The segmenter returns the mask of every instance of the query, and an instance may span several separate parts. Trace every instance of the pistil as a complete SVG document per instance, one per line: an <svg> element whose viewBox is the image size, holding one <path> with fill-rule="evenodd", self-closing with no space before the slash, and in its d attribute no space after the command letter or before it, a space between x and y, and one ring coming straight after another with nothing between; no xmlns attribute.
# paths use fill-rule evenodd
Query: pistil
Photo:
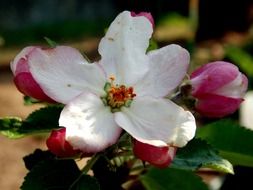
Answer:
<svg viewBox="0 0 253 190"><path fill-rule="evenodd" d="M124 106L129 107L133 99L136 95L134 92L134 91L133 87L127 87L124 85L120 85L116 84L115 86L114 82L115 78L114 77L110 77L110 82L108 82L105 84L105 88L104 88L107 94L107 96L103 98L102 99L105 104L106 105L111 107L112 112L116 112L119 111L122 106Z"/></svg>

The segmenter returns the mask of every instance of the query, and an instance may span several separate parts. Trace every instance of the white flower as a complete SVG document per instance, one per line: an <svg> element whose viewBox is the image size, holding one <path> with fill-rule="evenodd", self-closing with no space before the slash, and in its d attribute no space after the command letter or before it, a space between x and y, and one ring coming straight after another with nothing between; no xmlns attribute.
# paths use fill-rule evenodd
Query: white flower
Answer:
<svg viewBox="0 0 253 190"><path fill-rule="evenodd" d="M240 107L240 124L245 127L249 129L253 130L253 119L252 115L253 109L253 91L250 91L246 93L244 97L244 101L242 103Z"/></svg>
<svg viewBox="0 0 253 190"><path fill-rule="evenodd" d="M152 25L146 17L140 16L135 17L131 16L130 12L125 11L118 15L116 19L111 24L105 36L101 41L98 49L101 56L101 61L91 64L86 61L78 51L72 48L64 46L59 46L52 49L45 49L37 48L29 55L28 62L31 74L46 94L51 98L58 102L66 104L60 116L59 123L60 126L66 127L66 138L74 148L87 152L97 152L102 150L115 143L119 137L123 129L136 139L142 142L157 146L171 145L181 147L194 137L196 126L194 117L190 112L185 110L164 97L177 87L185 75L189 64L189 55L186 50L177 45L170 45L154 51L146 52L152 32Z"/></svg>

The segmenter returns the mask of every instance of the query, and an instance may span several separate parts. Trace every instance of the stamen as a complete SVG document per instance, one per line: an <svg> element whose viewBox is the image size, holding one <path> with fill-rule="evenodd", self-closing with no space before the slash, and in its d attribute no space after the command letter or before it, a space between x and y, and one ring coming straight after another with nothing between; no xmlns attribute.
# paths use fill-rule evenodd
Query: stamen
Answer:
<svg viewBox="0 0 253 190"><path fill-rule="evenodd" d="M102 98L103 102L107 102L107 105L110 106L112 111L117 111L123 106L129 107L133 99L136 95L134 92L134 91L133 87L127 87L124 85L114 85L115 77L113 76L109 76L110 82L106 83L105 88L104 88L107 93L107 96L104 98Z"/></svg>
<svg viewBox="0 0 253 190"><path fill-rule="evenodd" d="M112 81L111 82L112 84L114 80L115 82L115 76L112 75L108 78Z"/></svg>

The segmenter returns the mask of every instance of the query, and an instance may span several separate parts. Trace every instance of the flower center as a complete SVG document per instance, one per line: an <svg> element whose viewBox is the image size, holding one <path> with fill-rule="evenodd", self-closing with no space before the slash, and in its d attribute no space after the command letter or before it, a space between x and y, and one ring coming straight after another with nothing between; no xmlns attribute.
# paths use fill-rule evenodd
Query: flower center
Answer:
<svg viewBox="0 0 253 190"><path fill-rule="evenodd" d="M134 91L133 87L127 87L124 85L120 85L116 84L115 86L114 82L115 78L114 77L110 77L110 81L112 82L107 82L105 85L104 90L106 91L107 95L104 97L102 97L104 104L111 107L111 111L114 112L120 111L120 108L123 106L129 107L133 99L136 95L134 92Z"/></svg>

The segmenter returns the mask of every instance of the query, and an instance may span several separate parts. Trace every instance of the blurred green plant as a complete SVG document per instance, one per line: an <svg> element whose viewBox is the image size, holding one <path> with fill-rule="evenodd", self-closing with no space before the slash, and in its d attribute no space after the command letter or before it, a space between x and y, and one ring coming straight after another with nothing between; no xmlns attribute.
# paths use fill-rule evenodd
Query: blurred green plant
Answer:
<svg viewBox="0 0 253 190"><path fill-rule="evenodd" d="M42 42L44 35L59 42L76 40L80 39L84 37L95 36L103 36L103 30L108 24L106 20L98 20L94 21L88 20L70 20L68 21L46 23L42 23L31 25L25 27L14 29L0 29L0 34L4 40L4 46L10 46L31 43L38 42Z"/></svg>

